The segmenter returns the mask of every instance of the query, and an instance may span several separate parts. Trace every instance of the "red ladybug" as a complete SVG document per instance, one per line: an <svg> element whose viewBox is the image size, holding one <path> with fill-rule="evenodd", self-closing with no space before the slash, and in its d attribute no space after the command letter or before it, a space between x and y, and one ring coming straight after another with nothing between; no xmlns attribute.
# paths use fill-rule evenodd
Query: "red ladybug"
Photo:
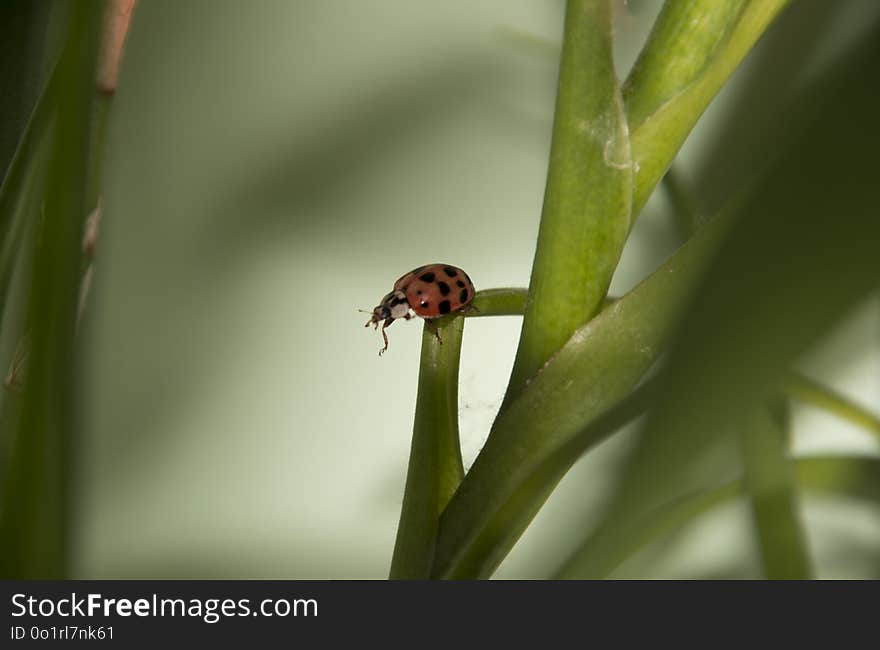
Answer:
<svg viewBox="0 0 880 650"><path fill-rule="evenodd" d="M416 315L428 320L454 312L466 311L473 299L475 291L469 276L460 268L446 264L435 263L414 269L396 281L391 292L387 294L373 311L370 319L364 326L374 325L377 330L381 321L381 331L385 345L380 351L380 356L388 347L388 339L384 330L396 320L402 318L408 320L412 318L411 309Z"/></svg>

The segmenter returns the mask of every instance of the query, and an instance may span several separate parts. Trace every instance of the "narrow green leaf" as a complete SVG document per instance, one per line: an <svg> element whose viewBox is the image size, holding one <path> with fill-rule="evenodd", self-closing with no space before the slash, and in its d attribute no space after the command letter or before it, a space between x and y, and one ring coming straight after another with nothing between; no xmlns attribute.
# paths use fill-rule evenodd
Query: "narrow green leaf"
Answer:
<svg viewBox="0 0 880 650"><path fill-rule="evenodd" d="M742 495L742 481L731 481L715 487L690 493L661 506L626 524L625 529L615 530L603 528L592 532L553 576L558 579L605 579L624 561L642 549L709 511ZM797 483L802 490L864 499L875 501L880 500L880 458L866 457L807 457L793 460Z"/></svg>
<svg viewBox="0 0 880 650"><path fill-rule="evenodd" d="M422 339L422 349L414 427L404 498L390 573L390 579L423 579L429 578L440 514L459 485L464 474L460 448L458 421L458 374L464 319L460 314L435 320L433 325L425 323ZM436 327L442 341L437 339L432 327Z"/></svg>
<svg viewBox="0 0 880 650"><path fill-rule="evenodd" d="M772 21L785 6L789 0L667 0L641 53L623 87L631 137L632 156L635 169L633 215L637 215L656 185L662 178L686 138L708 105Z"/></svg>
<svg viewBox="0 0 880 650"><path fill-rule="evenodd" d="M632 190L632 172L627 128L620 91L613 67L610 0L570 0L567 5L554 126L544 204L519 346L502 411L544 364L566 342L575 331L599 311L629 231Z"/></svg>
<svg viewBox="0 0 880 650"><path fill-rule="evenodd" d="M717 506L730 500L740 494L739 482L732 482L713 489L698 491L681 497L635 519L621 523L620 527L603 527L588 537L554 575L554 579L605 579L625 560L652 542L668 534Z"/></svg>
<svg viewBox="0 0 880 650"><path fill-rule="evenodd" d="M52 73L29 118L0 187L0 238L6 251L10 238L10 232L14 230L14 220L24 196L30 176L39 157L40 143L46 136L52 124L55 108L54 101L58 94L59 74L57 68Z"/></svg>
<svg viewBox="0 0 880 650"><path fill-rule="evenodd" d="M786 394L803 402L824 410L863 428L876 437L880 438L880 416L829 388L802 374L796 373L790 373L785 382L784 389Z"/></svg>
<svg viewBox="0 0 880 650"><path fill-rule="evenodd" d="M584 450L607 435L609 427L592 427L593 423L624 399L657 359L695 282L728 225L727 219L716 219L709 223L660 268L635 289L603 310L599 315L579 330L498 418L485 445L442 516L433 576L470 578L490 575L563 475Z"/></svg>
<svg viewBox="0 0 880 650"><path fill-rule="evenodd" d="M39 93L42 82L42 70L39 62L52 3L27 0L4 0L0 5L0 94L3 98L0 108L0 177L5 176L8 166L21 139L21 135Z"/></svg>
<svg viewBox="0 0 880 650"><path fill-rule="evenodd" d="M751 507L765 578L770 579L809 579L812 574L811 563L806 547L806 540L800 518L794 468L788 453L787 418L766 407L759 407L745 422L739 432L744 468L744 484Z"/></svg>
<svg viewBox="0 0 880 650"><path fill-rule="evenodd" d="M12 213L8 222L9 227L0 244L0 323L4 322L5 317L8 312L11 283L16 266L21 260L20 256L25 247L29 232L38 221L41 208L41 202L44 190L43 186L45 173L47 136L43 141L34 143L36 150L23 180L22 187L16 188L17 202L11 207Z"/></svg>
<svg viewBox="0 0 880 650"><path fill-rule="evenodd" d="M839 495L880 503L880 457L816 456L797 459L796 467L799 485L806 490Z"/></svg>
<svg viewBox="0 0 880 650"><path fill-rule="evenodd" d="M87 183L89 124L101 3L91 1L73 4L56 96L58 117L52 140L46 190L44 218L33 259L27 322L31 345L27 383L22 401L19 428L11 454L10 468L4 479L2 517L0 521L0 574L5 578L64 578L67 573L69 527L70 471L75 411L73 401L73 341L79 274L81 224L85 216L85 190Z"/></svg>

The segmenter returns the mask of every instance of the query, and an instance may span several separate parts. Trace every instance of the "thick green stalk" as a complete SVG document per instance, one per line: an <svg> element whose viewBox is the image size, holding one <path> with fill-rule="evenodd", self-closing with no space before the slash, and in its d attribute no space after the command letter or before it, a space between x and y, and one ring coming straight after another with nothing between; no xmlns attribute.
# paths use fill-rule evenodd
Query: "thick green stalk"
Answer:
<svg viewBox="0 0 880 650"><path fill-rule="evenodd" d="M70 484L69 463L75 417L73 398L73 341L79 277L81 224L85 213L90 115L101 3L86 0L73 4L55 100L58 117L51 144L46 189L44 217L34 254L26 328L30 333L31 350L18 434L15 438L10 467L4 479L2 519L0 523L0 575L6 578L63 578L67 574Z"/></svg>
<svg viewBox="0 0 880 650"><path fill-rule="evenodd" d="M629 231L632 175L628 134L621 95L613 67L610 0L569 0L566 13L555 117L544 204L520 340L503 410L545 363L564 345L573 333L599 311Z"/></svg>
<svg viewBox="0 0 880 650"><path fill-rule="evenodd" d="M632 214L636 217L656 185L661 179L699 118L729 77L789 0L667 0L641 53L623 87L631 137L632 156L635 172Z"/></svg>
<svg viewBox="0 0 880 650"><path fill-rule="evenodd" d="M410 458L400 520L390 573L390 579L428 579L433 557L440 514L459 485L464 474L460 448L458 421L458 373L464 318L457 315L437 320L432 327L426 321L423 332L421 361L416 409ZM435 336L433 327L436 327L443 343Z"/></svg>
<svg viewBox="0 0 880 650"><path fill-rule="evenodd" d="M783 423L787 418L765 407L759 407L738 431L744 470L744 484L751 507L765 577L769 579L810 579L812 572L811 565L799 512L796 478L792 460L788 455L788 437Z"/></svg>

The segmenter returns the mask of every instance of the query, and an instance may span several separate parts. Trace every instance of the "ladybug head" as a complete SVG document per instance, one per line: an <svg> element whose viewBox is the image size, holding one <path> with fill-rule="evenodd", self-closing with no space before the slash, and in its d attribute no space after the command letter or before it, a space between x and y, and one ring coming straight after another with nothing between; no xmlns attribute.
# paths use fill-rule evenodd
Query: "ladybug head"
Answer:
<svg viewBox="0 0 880 650"><path fill-rule="evenodd" d="M401 318L405 316L409 311L409 306L404 291L396 290L384 296L379 305L374 308L370 318L365 325L376 324L383 320Z"/></svg>
<svg viewBox="0 0 880 650"><path fill-rule="evenodd" d="M365 323L365 328L372 324L376 324L378 327L378 323L386 319L391 317L391 309L383 304L380 304L373 309L370 319Z"/></svg>

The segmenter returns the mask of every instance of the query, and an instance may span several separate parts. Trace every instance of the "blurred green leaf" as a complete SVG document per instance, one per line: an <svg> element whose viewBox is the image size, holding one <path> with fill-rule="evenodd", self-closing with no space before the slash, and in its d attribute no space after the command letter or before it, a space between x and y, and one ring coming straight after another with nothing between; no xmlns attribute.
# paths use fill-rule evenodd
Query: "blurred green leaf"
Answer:
<svg viewBox="0 0 880 650"><path fill-rule="evenodd" d="M16 252L21 230L21 224L16 222L16 217L21 214L24 207L24 198L33 173L37 172L36 165L40 157L41 142L47 138L53 119L59 83L59 74L56 69L51 75L47 84L36 103L33 111L25 126L0 187L0 239L3 249L2 265L5 269Z"/></svg>
<svg viewBox="0 0 880 650"><path fill-rule="evenodd" d="M815 115L824 102L832 100L833 93L812 92L807 102L796 91L806 83L806 74L817 72L816 59L836 37L836 29L846 12L864 0L798 0L791 10L781 12L749 56L749 74L739 75L735 91L727 94L719 127L705 130L704 137L709 143L698 167L689 168L695 179L690 188L708 214L713 214L729 200L730 196L762 176L778 155Z"/></svg>
<svg viewBox="0 0 880 650"><path fill-rule="evenodd" d="M602 527L592 532L553 576L558 579L600 579L608 577L621 563L643 548L696 519L701 515L742 495L742 481L730 481L719 486L687 494L625 523L625 528L617 529ZM797 483L802 490L812 493L816 492L880 501L880 458L864 457L808 457L793 460Z"/></svg>
<svg viewBox="0 0 880 650"><path fill-rule="evenodd" d="M805 490L830 494L835 494L869 501L880 505L880 457L815 456L797 459L797 470L798 482Z"/></svg>
<svg viewBox="0 0 880 650"><path fill-rule="evenodd" d="M52 3L27 0L4 0L0 5L0 91L4 100L0 103L0 177L5 177L13 154L19 144L24 127L31 113L42 83L39 54L43 46L48 16Z"/></svg>
<svg viewBox="0 0 880 650"><path fill-rule="evenodd" d="M740 493L739 482L730 482L714 489L702 490L683 496L629 521L622 522L620 527L602 527L588 537L554 575L554 579L604 579L625 560L649 544L691 521L714 507L730 500Z"/></svg>
<svg viewBox="0 0 880 650"><path fill-rule="evenodd" d="M563 346L575 330L597 313L605 296L629 230L632 189L632 173L629 142L621 94L613 66L610 0L570 0L567 5L553 135L543 210L519 345L502 411L551 356Z"/></svg>
<svg viewBox="0 0 880 650"><path fill-rule="evenodd" d="M839 68L830 72L837 90L834 100L791 149L784 153L743 206L740 216L707 272L673 344L664 373L667 379L656 409L650 415L603 525L618 526L615 521L637 517L697 488L688 479L712 445L726 433L747 425L750 414L783 385L791 363L879 285L880 267L875 260L880 227L875 198L874 160L880 144L880 131L863 128L880 114L880 95L872 85L864 83L862 71L880 64L880 40L876 28Z"/></svg>
<svg viewBox="0 0 880 650"><path fill-rule="evenodd" d="M41 209L47 152L53 122L59 77L57 69L52 73L46 86L40 96L24 129L0 189L0 323L8 311L8 300L13 273L21 252L24 248L25 232L38 220Z"/></svg>
<svg viewBox="0 0 880 650"><path fill-rule="evenodd" d="M633 215L638 215L656 185L662 178L686 138L708 105L769 25L789 0L667 0L643 49L623 87L631 137L632 155L635 168Z"/></svg>
<svg viewBox="0 0 880 650"><path fill-rule="evenodd" d="M47 176L44 218L34 254L26 329L31 342L27 383L22 401L19 434L15 436L9 471L4 476L3 504L0 522L0 574L5 578L63 578L67 572L69 530L70 468L74 444L73 343L79 275L81 225L85 214L85 192L87 180L90 111L101 2L79 2L73 6L64 53L60 64L57 94L53 97L59 115L53 132Z"/></svg>
<svg viewBox="0 0 880 650"><path fill-rule="evenodd" d="M803 402L824 410L865 429L876 437L880 438L880 417L867 409L835 391L804 375L792 372L785 381L785 393Z"/></svg>
<svg viewBox="0 0 880 650"><path fill-rule="evenodd" d="M758 407L739 432L744 468L744 484L751 506L765 577L769 579L810 579L812 572L800 516L794 469L788 454L787 425L788 417L768 407Z"/></svg>

